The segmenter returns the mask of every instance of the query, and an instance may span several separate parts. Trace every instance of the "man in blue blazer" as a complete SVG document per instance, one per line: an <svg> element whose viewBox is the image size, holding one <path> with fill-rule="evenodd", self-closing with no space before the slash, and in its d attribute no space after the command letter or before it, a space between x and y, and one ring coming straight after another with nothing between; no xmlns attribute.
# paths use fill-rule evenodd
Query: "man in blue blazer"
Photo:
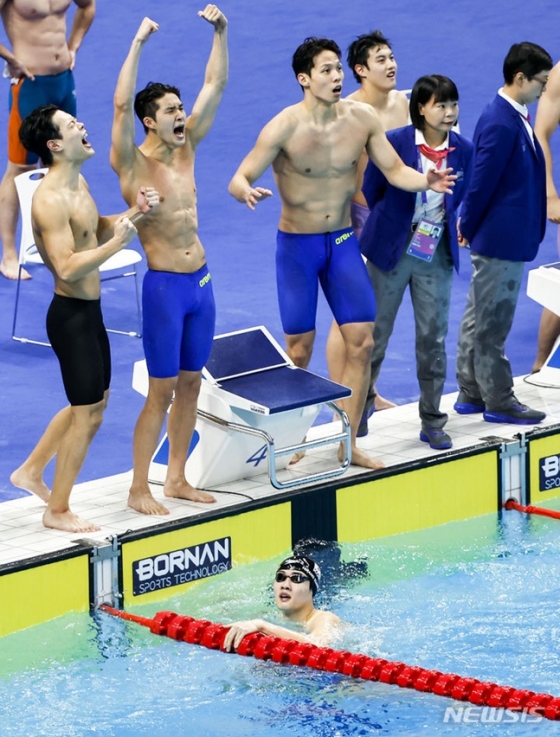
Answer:
<svg viewBox="0 0 560 737"><path fill-rule="evenodd" d="M402 191L391 185L373 162L369 164L364 177L363 191L371 211L360 238L360 249L367 259L367 269L375 291L378 308L373 334L374 344L371 361L370 389L366 406L367 413L375 395L375 385L405 290L409 288L414 311L417 373L420 390L419 413L421 421L420 439L438 451L452 447L451 438L443 429L449 417L439 409L446 376L447 358L445 349L453 269L459 267L459 251L456 228L457 210L465 193L470 176L473 147L472 143L453 131L459 112L459 93L453 81L441 75L429 75L420 78L413 87L410 99L411 125L388 132L387 137L401 158L410 166L425 172L431 167L449 166L457 177L453 194L431 196ZM416 231L425 229L427 222L437 231L438 239L424 241L425 249L414 250Z"/></svg>
<svg viewBox="0 0 560 737"><path fill-rule="evenodd" d="M545 162L540 144L533 134L526 105L536 102L546 85L553 63L549 54L539 46L526 42L512 45L505 59L503 69L505 85L481 115L474 133L475 157L473 175L464 202L459 227L459 245L470 246L473 271L465 313L460 327L457 360L457 377L460 391L454 409L463 415L482 411L485 421L502 423L533 424L543 421L546 414L521 404L514 395L511 366L504 352L506 340L512 324L525 262L535 259L546 228L546 183Z"/></svg>

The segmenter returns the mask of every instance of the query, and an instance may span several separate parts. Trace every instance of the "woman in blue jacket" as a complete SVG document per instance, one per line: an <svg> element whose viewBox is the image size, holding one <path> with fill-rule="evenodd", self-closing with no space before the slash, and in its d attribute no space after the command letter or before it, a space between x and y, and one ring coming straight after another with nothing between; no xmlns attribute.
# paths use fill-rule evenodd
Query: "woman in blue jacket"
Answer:
<svg viewBox="0 0 560 737"><path fill-rule="evenodd" d="M447 359L445 349L453 269L459 267L459 249L456 230L457 212L470 178L473 148L472 143L452 130L457 121L459 112L457 88L453 81L442 75L422 76L415 84L410 97L411 125L388 132L387 137L405 163L425 173L430 168L452 167L457 178L453 195L444 195L431 192L411 193L393 187L371 161L364 176L363 191L371 211L362 233L360 244L375 291L377 304L369 402L373 400L373 391L405 290L409 286L415 318L417 374L420 388L419 414L421 421L420 439L439 451L452 447L451 437L443 430L448 416L439 409L445 380Z"/></svg>

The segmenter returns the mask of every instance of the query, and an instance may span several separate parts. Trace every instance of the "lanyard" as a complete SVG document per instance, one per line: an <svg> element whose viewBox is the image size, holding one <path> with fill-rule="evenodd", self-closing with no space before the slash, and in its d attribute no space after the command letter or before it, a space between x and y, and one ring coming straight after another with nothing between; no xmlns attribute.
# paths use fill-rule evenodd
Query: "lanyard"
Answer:
<svg viewBox="0 0 560 737"><path fill-rule="evenodd" d="M423 170L422 159L419 148L417 147L418 166L418 170L420 173L424 173ZM421 197L422 203L427 210L428 201L427 197L427 193L424 189L421 193ZM445 196L442 203L442 209L444 213L446 209Z"/></svg>

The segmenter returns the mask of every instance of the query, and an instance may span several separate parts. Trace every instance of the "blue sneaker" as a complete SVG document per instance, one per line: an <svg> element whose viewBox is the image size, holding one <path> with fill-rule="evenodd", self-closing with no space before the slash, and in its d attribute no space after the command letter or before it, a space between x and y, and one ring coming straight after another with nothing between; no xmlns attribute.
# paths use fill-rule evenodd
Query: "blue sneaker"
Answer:
<svg viewBox="0 0 560 737"><path fill-rule="evenodd" d="M485 411L483 415L484 420L488 422L517 424L522 425L530 425L537 424L546 418L546 413L532 409L517 400L512 406L506 409L494 411Z"/></svg>
<svg viewBox="0 0 560 737"><path fill-rule="evenodd" d="M463 390L460 390L456 401L453 408L458 414L470 414L481 413L485 411L485 406L482 399L475 399L466 394Z"/></svg>
<svg viewBox="0 0 560 737"><path fill-rule="evenodd" d="M435 450L443 450L452 448L452 442L450 437L444 430L433 428L423 428L420 433L420 439L422 442L429 443L430 447Z"/></svg>

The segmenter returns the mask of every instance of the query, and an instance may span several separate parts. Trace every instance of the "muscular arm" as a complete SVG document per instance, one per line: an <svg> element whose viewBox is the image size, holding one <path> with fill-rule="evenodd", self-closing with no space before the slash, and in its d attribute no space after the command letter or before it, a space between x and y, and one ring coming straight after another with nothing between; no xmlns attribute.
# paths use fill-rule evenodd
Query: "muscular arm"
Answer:
<svg viewBox="0 0 560 737"><path fill-rule="evenodd" d="M547 215L552 222L560 224L560 201L554 181L553 172L553 160L550 142L551 136L560 123L560 64L556 64L550 75L547 86L541 97L538 105L535 126L535 133L542 147L546 165Z"/></svg>
<svg viewBox="0 0 560 737"><path fill-rule="evenodd" d="M319 612L314 619L316 620L307 633L300 633L284 627L270 623L262 619L257 619L233 623L224 640L224 650L235 650L246 635L257 632L270 636L293 640L303 643L310 643L321 646L327 645L336 636L341 620L335 615L329 612Z"/></svg>
<svg viewBox="0 0 560 737"><path fill-rule="evenodd" d="M12 78L18 79L22 77L27 77L34 80L34 75L28 70L26 66L15 57L12 51L0 43L0 57L6 61L9 73ZM0 13L6 4L7 0L0 0Z"/></svg>
<svg viewBox="0 0 560 737"><path fill-rule="evenodd" d="M405 165L389 142L378 117L373 111L369 111L371 118L371 124L370 134L366 146L368 156L391 184L396 187L406 191L417 192L429 189L440 192L452 194L453 181L456 177L450 175L451 169L439 171L432 169L425 175L410 167Z"/></svg>
<svg viewBox="0 0 560 737"><path fill-rule="evenodd" d="M75 59L75 55L91 25L95 16L96 7L95 0L74 0L75 4L78 6L74 16L72 27L68 41L68 48L72 56L72 64L71 68L73 68Z"/></svg>
<svg viewBox="0 0 560 737"><path fill-rule="evenodd" d="M273 162L281 151L284 141L289 134L286 133L287 127L284 111L278 115L263 128L254 147L245 158L234 175L228 187L229 193L238 201L246 204L253 210L258 201L264 198L272 196L272 191L258 187L253 189L253 184L266 170Z"/></svg>
<svg viewBox="0 0 560 737"><path fill-rule="evenodd" d="M14 72L18 65L21 69L21 66L12 52L4 45L0 44L0 58L4 59L8 63L10 74L13 76L17 76Z"/></svg>
<svg viewBox="0 0 560 737"><path fill-rule="evenodd" d="M198 15L213 25L215 30L212 47L206 69L204 83L187 121L187 128L190 134L191 142L195 148L208 132L213 122L228 79L227 19L215 5L208 5L204 11L200 11Z"/></svg>
<svg viewBox="0 0 560 737"><path fill-rule="evenodd" d="M123 218L128 218L133 225L144 215L136 205L123 213L103 216L99 216L98 225L96 233L98 242L100 246L106 243L114 236L115 226L118 221Z"/></svg>
<svg viewBox="0 0 560 737"><path fill-rule="evenodd" d="M150 187L141 187L137 196L137 204L129 209L125 212L117 215L99 216L97 230L97 240L99 244L103 244L113 237L115 229L115 225L124 218L127 218L133 225L154 207L159 204L159 193L154 189Z"/></svg>
<svg viewBox="0 0 560 737"><path fill-rule="evenodd" d="M115 229L115 235L102 246L81 251L76 251L74 237L70 223L70 218L63 197L56 198L34 197L32 212L34 230L40 234L40 238L47 256L58 278L62 281L70 283L78 281L96 269L110 257L129 243L135 236L136 230L130 221L124 219L120 220Z"/></svg>
<svg viewBox="0 0 560 737"><path fill-rule="evenodd" d="M140 57L143 47L151 34L158 30L158 24L146 17L142 22L133 40L127 56L118 77L114 98L114 111L110 157L111 166L119 175L131 169L137 151L134 139L135 132L134 115L134 100Z"/></svg>

